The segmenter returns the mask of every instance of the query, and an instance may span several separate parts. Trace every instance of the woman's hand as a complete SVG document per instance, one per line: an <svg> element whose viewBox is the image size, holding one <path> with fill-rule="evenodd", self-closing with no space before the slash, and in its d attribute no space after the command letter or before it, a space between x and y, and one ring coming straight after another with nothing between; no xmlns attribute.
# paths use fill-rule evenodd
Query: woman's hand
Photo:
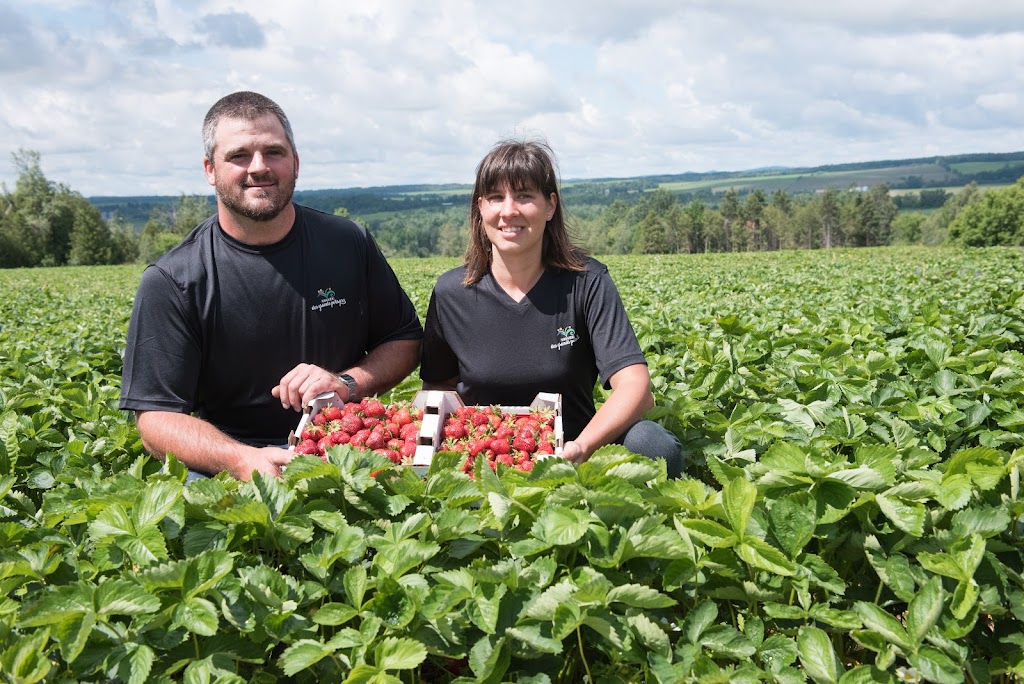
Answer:
<svg viewBox="0 0 1024 684"><path fill-rule="evenodd" d="M587 461L590 455L576 442L570 440L564 444L561 453L561 457L577 465Z"/></svg>

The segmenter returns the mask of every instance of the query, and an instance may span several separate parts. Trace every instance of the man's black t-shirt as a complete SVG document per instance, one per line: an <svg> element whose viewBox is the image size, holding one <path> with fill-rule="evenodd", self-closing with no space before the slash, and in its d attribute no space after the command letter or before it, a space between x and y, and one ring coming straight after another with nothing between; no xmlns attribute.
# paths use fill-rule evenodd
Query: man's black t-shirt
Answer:
<svg viewBox="0 0 1024 684"><path fill-rule="evenodd" d="M539 391L561 393L563 402L563 428L566 441L576 438L596 412L592 394L599 375L607 388L608 378L625 366L646 363L620 298L606 266L590 258L583 272L547 270L522 301L516 303L497 283L489 272L473 286L464 286L465 267L442 274L434 288L427 313L420 376L424 382L444 382L459 375L458 390L465 403L472 405L529 405Z"/></svg>
<svg viewBox="0 0 1024 684"><path fill-rule="evenodd" d="M215 215L198 226L184 240L144 271L134 304L125 354L120 407L127 410L160 410L196 414L238 440L254 445L283 443L298 421L297 412L284 409L270 391L290 369L305 361L337 372L356 364L367 351L386 341L421 338L422 330L414 307L369 233L355 222L296 205L295 225L279 243L263 246L244 245L222 231Z"/></svg>

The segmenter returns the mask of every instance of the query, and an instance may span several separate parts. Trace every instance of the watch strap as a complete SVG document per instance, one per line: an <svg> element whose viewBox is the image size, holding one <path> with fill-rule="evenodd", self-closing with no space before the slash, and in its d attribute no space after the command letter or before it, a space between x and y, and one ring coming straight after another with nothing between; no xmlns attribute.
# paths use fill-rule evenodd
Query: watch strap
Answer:
<svg viewBox="0 0 1024 684"><path fill-rule="evenodd" d="M348 390L348 396L345 401L358 401L357 391L358 387L356 380L350 375L346 373L337 374L338 379L345 384Z"/></svg>

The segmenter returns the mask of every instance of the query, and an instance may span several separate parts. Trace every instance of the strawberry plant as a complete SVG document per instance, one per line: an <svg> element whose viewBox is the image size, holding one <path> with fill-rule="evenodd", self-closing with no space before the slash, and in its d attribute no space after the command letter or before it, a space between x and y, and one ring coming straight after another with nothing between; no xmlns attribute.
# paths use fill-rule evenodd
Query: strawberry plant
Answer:
<svg viewBox="0 0 1024 684"><path fill-rule="evenodd" d="M537 458L530 469L493 466L485 446L469 462L453 441L437 454L425 479L380 452L345 444L326 445L323 455L298 455L279 480L261 476L242 484L223 475L184 486L186 470L171 456L165 464L146 456L129 417L116 410L124 335L139 268L0 270L0 676L4 681L435 682L1011 682L1024 678L1024 573L1020 476L1024 447L1024 255L1018 250L875 249L854 251L607 258L649 364L658 405L649 415L679 435L689 460L685 478L667 481L661 466L611 445L577 468L558 458ZM453 260L394 260L395 270L422 313L436 276ZM380 402L400 406L420 388L413 375Z"/></svg>

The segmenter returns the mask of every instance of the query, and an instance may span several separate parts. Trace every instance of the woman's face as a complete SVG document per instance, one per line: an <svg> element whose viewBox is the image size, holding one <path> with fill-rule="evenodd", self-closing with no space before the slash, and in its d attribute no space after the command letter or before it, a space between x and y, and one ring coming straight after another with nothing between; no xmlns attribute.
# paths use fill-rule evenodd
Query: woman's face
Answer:
<svg viewBox="0 0 1024 684"><path fill-rule="evenodd" d="M539 261L541 257L545 226L554 214L557 204L556 194L552 193L548 196L535 189L516 189L506 186L478 197L477 202L485 232L494 250L504 258L511 257L517 258L534 257Z"/></svg>

